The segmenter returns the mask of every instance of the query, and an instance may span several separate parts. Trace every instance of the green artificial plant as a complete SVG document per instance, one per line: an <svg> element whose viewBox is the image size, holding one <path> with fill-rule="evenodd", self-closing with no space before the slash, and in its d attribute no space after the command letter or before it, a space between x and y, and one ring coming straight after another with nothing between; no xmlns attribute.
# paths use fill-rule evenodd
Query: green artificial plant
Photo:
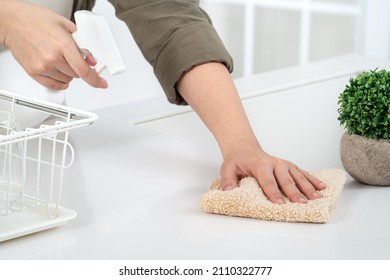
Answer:
<svg viewBox="0 0 390 280"><path fill-rule="evenodd" d="M349 82L346 86L344 91L339 95L338 108L339 115L338 119L342 125L346 128L349 134L356 134L368 138L377 140L382 139L390 140L390 72L385 70L380 70L377 69L361 73L354 78L350 78Z"/></svg>

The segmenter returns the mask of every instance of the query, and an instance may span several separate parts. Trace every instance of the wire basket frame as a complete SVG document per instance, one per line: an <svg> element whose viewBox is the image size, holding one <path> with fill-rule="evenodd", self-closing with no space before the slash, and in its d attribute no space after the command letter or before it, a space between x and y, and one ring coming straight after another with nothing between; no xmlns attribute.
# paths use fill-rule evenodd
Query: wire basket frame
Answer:
<svg viewBox="0 0 390 280"><path fill-rule="evenodd" d="M75 109L65 106L36 100L2 90L0 90L0 111L9 113L9 116L16 116L16 120L24 114L39 114L45 121L36 127L22 127L10 128L0 123L0 175L0 217L10 215L15 212L22 212L33 207L46 207L47 218L52 219L57 217L59 211L65 170L71 166L74 160L75 151L69 141L69 134L70 130L90 125L97 119L97 115L92 113Z"/></svg>

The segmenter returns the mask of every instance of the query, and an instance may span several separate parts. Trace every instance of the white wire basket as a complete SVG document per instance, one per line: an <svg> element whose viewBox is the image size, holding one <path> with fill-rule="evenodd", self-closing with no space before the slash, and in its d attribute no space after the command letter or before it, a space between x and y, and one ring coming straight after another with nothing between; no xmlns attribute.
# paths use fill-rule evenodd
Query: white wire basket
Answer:
<svg viewBox="0 0 390 280"><path fill-rule="evenodd" d="M64 223L76 216L76 211L62 207L60 203L63 186L64 171L71 166L74 160L75 152L69 141L69 132L74 129L90 125L97 119L97 115L89 112L73 109L66 106L36 100L2 90L0 90L0 111L10 119L15 116L17 124L18 116L39 114L41 119L46 119L42 123L35 127L20 128L18 125L11 127L0 122L0 242L6 240L30 233L53 227Z"/></svg>

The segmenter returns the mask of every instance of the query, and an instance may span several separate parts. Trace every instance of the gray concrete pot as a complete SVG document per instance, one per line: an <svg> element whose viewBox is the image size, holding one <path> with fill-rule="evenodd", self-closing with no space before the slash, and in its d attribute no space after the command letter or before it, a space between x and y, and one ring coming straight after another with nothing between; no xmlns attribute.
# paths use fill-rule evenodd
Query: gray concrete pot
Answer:
<svg viewBox="0 0 390 280"><path fill-rule="evenodd" d="M341 138L340 149L340 154L342 163L346 171L356 180L364 184L375 185L390 186L390 141L384 140L376 140L370 139L354 134L350 135L346 132Z"/></svg>

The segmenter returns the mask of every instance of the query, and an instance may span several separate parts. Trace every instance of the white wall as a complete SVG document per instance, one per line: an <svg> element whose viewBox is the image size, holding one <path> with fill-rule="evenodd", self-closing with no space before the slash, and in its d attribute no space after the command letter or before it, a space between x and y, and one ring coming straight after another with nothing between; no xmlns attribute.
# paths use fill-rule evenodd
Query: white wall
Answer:
<svg viewBox="0 0 390 280"><path fill-rule="evenodd" d="M389 59L390 57L390 0L370 0L362 1L363 8L364 14L363 13L364 24L361 28L362 40L360 43L360 50L361 52L371 56L377 56Z"/></svg>

